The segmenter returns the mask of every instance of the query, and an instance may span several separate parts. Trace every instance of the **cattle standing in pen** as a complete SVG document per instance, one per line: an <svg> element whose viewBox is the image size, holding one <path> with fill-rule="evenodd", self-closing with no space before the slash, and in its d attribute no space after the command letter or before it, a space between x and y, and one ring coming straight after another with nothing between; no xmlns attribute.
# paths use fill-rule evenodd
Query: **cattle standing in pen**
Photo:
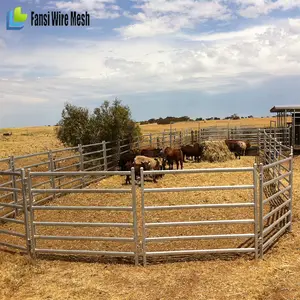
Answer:
<svg viewBox="0 0 300 300"><path fill-rule="evenodd" d="M124 171L130 171L133 166L135 172L135 176L134 180L137 180L137 177L140 177L140 168L143 167L143 169L147 169L147 164L146 162L142 162L139 164L134 163L136 162L131 162L129 161L125 164ZM131 177L130 175L126 175L126 180L125 184L130 184L131 182Z"/></svg>
<svg viewBox="0 0 300 300"><path fill-rule="evenodd" d="M164 153L165 158L168 162L169 166L169 169L173 168L173 164L175 160L177 167L178 170L179 168L179 162L182 170L183 168L183 153L181 149L174 149L170 147L166 147L168 148L165 148Z"/></svg>
<svg viewBox="0 0 300 300"><path fill-rule="evenodd" d="M119 160L118 163L118 169L121 171L129 171L131 170L131 166L133 166L134 160L134 159L137 155L137 151L130 150L129 152L121 155ZM126 184L130 184L130 175L126 175L125 185Z"/></svg>
<svg viewBox="0 0 300 300"><path fill-rule="evenodd" d="M140 155L142 156L136 156L134 160L134 163L135 167L143 167L144 170L161 170L163 167L162 163L158 158L154 158L145 156ZM157 183L157 178L162 176L160 175L152 175L153 181L153 182Z"/></svg>
<svg viewBox="0 0 300 300"><path fill-rule="evenodd" d="M237 159L239 157L240 160L240 156L245 156L246 151L247 147L247 143L243 141L239 140L228 140L229 139L225 140L225 142L228 147L230 151L234 153ZM249 141L248 144L249 145L250 145Z"/></svg>
<svg viewBox="0 0 300 300"><path fill-rule="evenodd" d="M192 146L193 145L186 145L181 147L181 148L183 155L183 162L185 162L185 157L194 157L194 159L197 163L198 162L200 161L200 157L203 155L204 146L199 144L200 143L196 143Z"/></svg>

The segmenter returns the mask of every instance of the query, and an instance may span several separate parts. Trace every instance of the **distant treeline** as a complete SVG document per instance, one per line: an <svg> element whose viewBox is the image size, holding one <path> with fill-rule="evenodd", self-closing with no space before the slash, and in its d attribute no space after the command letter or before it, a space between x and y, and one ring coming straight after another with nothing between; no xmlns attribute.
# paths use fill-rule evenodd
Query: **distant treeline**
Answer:
<svg viewBox="0 0 300 300"><path fill-rule="evenodd" d="M141 125L158 123L156 124L167 124L179 122L195 121L214 120L220 120L222 119L218 117L202 118L203 117L196 118L194 119L187 116L177 117L173 117L169 116L165 118L157 118L159 119L152 118L148 120L139 122L140 124ZM245 117L241 117L236 114L233 114L233 115L223 118L223 120L230 120L228 119L234 120L248 118L253 118L253 116L252 115Z"/></svg>

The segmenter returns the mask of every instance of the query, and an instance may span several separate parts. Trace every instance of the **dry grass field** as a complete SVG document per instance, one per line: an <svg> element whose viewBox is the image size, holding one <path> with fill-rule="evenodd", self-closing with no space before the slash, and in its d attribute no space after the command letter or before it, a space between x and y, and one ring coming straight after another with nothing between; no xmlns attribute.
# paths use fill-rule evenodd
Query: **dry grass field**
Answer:
<svg viewBox="0 0 300 300"><path fill-rule="evenodd" d="M230 120L214 120L202 121L180 122L172 124L172 130L176 129L177 131L192 128L196 129L199 128L203 128L211 126L224 127L230 126L231 127L240 127L247 126L260 127L262 128L270 126L270 121L276 121L276 118L252 118L248 119ZM169 124L164 125L152 124L141 125L143 132L148 133L162 132L171 128Z"/></svg>
<svg viewBox="0 0 300 300"><path fill-rule="evenodd" d="M263 260L256 261L243 256L235 259L212 259L184 262L151 263L146 267L124 264L83 261L67 261L56 258L41 258L36 261L31 261L28 257L1 251L0 258L1 273L0 278L0 299L129 299L248 299L271 300L300 299L300 228L299 224L300 203L299 191L300 173L300 159L295 158L294 213L293 232L284 236L265 256ZM203 192L199 194L192 192L189 196L182 194L176 194L171 197L164 194L159 197L149 194L146 199L148 204L169 203L167 204L187 203L224 202L247 201L251 195L247 192L238 191L235 195ZM203 184L235 183L244 184L248 183L252 179L246 173L236 177L229 177L224 174L207 176L199 175L168 175L158 182L157 186L177 186ZM56 204L88 205L107 204L113 197L115 205L129 201L129 197L120 197L114 196L102 198L98 196L77 194L64 197L57 200ZM220 163L191 163L185 166L189 168L204 167L223 167L252 166L253 158L244 156L242 159ZM82 213L75 214L52 212L50 219L60 221L83 220ZM124 180L121 176L114 176L96 184L97 187L121 187ZM213 216L197 211L193 211L188 214L176 215L181 220L203 218L209 218ZM99 220L104 221L114 216L91 213L83 218L95 221ZM172 220L173 216L164 213L149 216L149 221ZM71 242L64 245L55 241L44 242L39 246L56 247L74 247ZM86 249L97 246L109 248L111 244L97 244L84 243L81 248ZM231 213L225 215L238 218L248 216L249 212L240 210L235 212L235 217ZM36 217L40 220L50 220L49 212L43 211ZM118 214L117 218L121 221L128 221L128 216ZM201 246L210 247L217 247L216 242L212 241ZM192 249L202 245L191 242L186 246ZM222 218L224 211L216 213L214 217ZM184 228L189 233L195 234L196 229ZM218 246L228 246L229 241L222 241ZM45 232L49 234L54 234L54 230L47 228ZM151 182L147 182L146 186L151 188L155 185ZM240 232L250 229L241 227L236 229ZM204 234L211 232L209 228L202 229ZM55 234L59 235L61 229L56 229ZM161 235L163 231L150 233ZM162 234L173 235L174 231ZM91 235L97 235L93 228ZM171 245L179 248L183 245ZM155 249L162 249L159 244ZM232 241L236 246L238 241Z"/></svg>
<svg viewBox="0 0 300 300"><path fill-rule="evenodd" d="M39 127L15 128L6 128L0 129L0 158L4 158L13 155L22 155L46 151L50 149L59 149L64 147L57 139L55 135L55 127L51 126L43 126ZM212 126L227 127L228 125L232 127L248 126L261 127L269 126L271 120L276 120L276 118L249 118L251 119L229 120L217 120L194 122L181 122L172 124L172 129L181 130L191 128L197 129L199 124L201 128ZM141 128L143 133L155 133L170 129L170 125L164 125L151 124L147 125L142 125ZM2 136L2 132L11 132L14 134L8 137Z"/></svg>
<svg viewBox="0 0 300 300"><path fill-rule="evenodd" d="M40 152L45 151L52 149L64 148L55 135L54 127L48 127L44 126L42 127L14 128L10 129L0 129L0 158L4 158L12 155L16 156ZM12 136L3 136L1 132L12 132Z"/></svg>
<svg viewBox="0 0 300 300"><path fill-rule="evenodd" d="M284 236L265 256L263 260L254 261L248 257L207 259L182 262L151 263L145 267L122 263L93 262L86 260L66 260L46 257L33 261L25 255L14 254L7 251L0 251L0 300L22 299L41 300L46 299L69 300L84 299L127 300L143 299L147 300L196 299L212 300L217 299L289 300L300 299L300 158L295 157L294 164L293 232ZM30 128L12 129L13 137L0 137L0 157L11 155L19 155L63 147L55 137L53 127L34 127ZM147 194L146 199L148 205L164 204L239 202L251 201L251 193L240 190L234 193L200 192L192 192L188 194ZM242 173L237 176L229 176L225 174L211 175L167 175L156 184L147 181L146 187L189 186L211 184L251 184L251 174ZM243 208L229 213L220 208L220 211L188 211L179 215L163 212L147 215L147 221L156 221L190 220L220 218L225 215L229 218L251 218L251 211ZM70 212L63 213L42 211L37 214L37 220L74 221L85 221L102 222L113 219L126 222L131 220L129 215L117 213L111 214L92 213L86 214ZM116 195L107 196L75 194L56 199L54 205L105 205L113 201L114 205L129 204L130 196ZM230 167L252 166L254 161L253 157L242 157L242 160L234 160L221 163L209 163L205 162L185 164L185 168ZM217 245L215 241L191 242L184 244L190 249L203 246L210 248L217 247L238 246L243 240L221 240ZM119 176L111 177L93 185L95 187L121 187L125 179ZM148 233L154 235L196 234L197 228L184 227L181 231L157 230ZM74 242L62 243L58 241L40 241L39 247L54 247L71 248L79 245ZM169 125L143 125L143 132L156 132L169 129ZM82 249L91 249L98 246L110 250L111 243L102 244L98 242L89 243L83 242ZM227 228L228 232L243 233L250 232L251 228L244 225L236 228ZM179 129L192 127L197 128L197 122L172 124L173 128ZM49 227L40 229L39 233L62 235L61 228L54 230ZM171 244L156 244L155 250L168 250L168 245L180 249L183 244ZM208 227L202 228L201 234L215 233ZM216 126L211 122L224 122L222 121L201 122L201 126ZM256 119L268 125L271 118ZM101 234L93 228L89 235ZM123 250L130 250L130 245L124 245L128 248L117 248ZM244 119L239 122L253 121L255 119ZM115 231L123 236L130 233ZM8 227L13 231L15 224ZM253 125L240 123L236 126L245 125ZM109 236L109 232L100 232ZM225 233L223 228L214 228L221 230ZM138 190L138 200L140 195Z"/></svg>

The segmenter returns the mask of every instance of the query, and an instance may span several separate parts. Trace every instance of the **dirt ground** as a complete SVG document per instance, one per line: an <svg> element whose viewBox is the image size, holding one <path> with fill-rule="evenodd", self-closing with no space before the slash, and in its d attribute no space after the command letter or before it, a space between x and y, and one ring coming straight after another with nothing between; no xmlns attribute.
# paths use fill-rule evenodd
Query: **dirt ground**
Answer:
<svg viewBox="0 0 300 300"><path fill-rule="evenodd" d="M272 300L300 299L300 226L299 218L300 206L299 202L300 158L295 158L294 167L293 232L283 236L275 246L265 255L263 260L256 261L245 257L233 259L223 259L191 261L187 262L167 262L159 264L150 264L146 267L124 264L82 261L67 261L55 258L40 258L34 262L26 256L4 252L0 252L0 299L6 300L11 299L135 299L246 299ZM201 177L175 178L168 174L157 186L183 186L188 182L189 186L211 184L213 179L217 184L225 179L233 183L246 184L251 178L247 175L241 175L234 178L221 177L217 178L206 177L204 183ZM203 194L199 196L177 196L176 200L183 203L188 202L193 204L196 198L205 201L249 201L249 194L239 192L230 197L226 195L213 195ZM202 163L190 167L225 167L252 166L253 158L243 157L242 159L218 164ZM121 186L125 178L117 177L112 177L100 183L106 186ZM150 204L163 202L170 204L170 198L163 198L155 197L148 194L147 198ZM78 196L70 198L66 197L58 200L57 204L77 203L83 199ZM163 214L159 216L153 215L155 222L167 218L171 220L172 216ZM57 220L69 221L72 215L54 215ZM189 215L179 216L185 221L187 217L196 218L197 214L193 212ZM37 218L45 220L49 217L44 211ZM239 217L246 217L248 213L238 212ZM83 198L91 204L95 198ZM155 184L148 182L147 186L151 187ZM48 247L56 246L49 242ZM89 215L90 219L94 219L94 215ZM207 219L212 217L206 214ZM123 216L126 221L128 216Z"/></svg>

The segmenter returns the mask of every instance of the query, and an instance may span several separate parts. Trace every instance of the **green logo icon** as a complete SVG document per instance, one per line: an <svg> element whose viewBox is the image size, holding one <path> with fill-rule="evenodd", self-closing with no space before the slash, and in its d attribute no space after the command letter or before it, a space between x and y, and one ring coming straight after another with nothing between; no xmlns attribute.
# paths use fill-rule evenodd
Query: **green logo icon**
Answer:
<svg viewBox="0 0 300 300"><path fill-rule="evenodd" d="M14 22L18 22L22 23L26 21L28 16L27 14L23 13L22 12L22 8L20 7L16 7L14 10Z"/></svg>

